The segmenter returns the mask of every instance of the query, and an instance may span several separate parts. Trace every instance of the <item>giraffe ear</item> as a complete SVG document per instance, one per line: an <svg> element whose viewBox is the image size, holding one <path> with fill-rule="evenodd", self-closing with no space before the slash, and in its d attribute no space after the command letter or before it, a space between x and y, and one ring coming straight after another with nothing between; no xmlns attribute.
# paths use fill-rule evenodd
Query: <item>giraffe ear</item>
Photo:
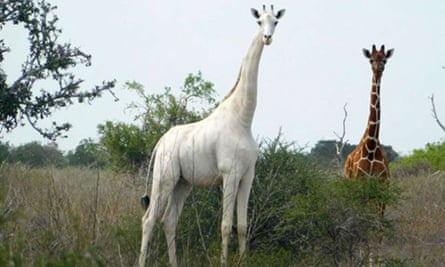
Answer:
<svg viewBox="0 0 445 267"><path fill-rule="evenodd" d="M282 9L278 11L276 15L276 18L279 19L285 14L285 9Z"/></svg>
<svg viewBox="0 0 445 267"><path fill-rule="evenodd" d="M362 49L362 51L364 55L366 58L370 58L371 56L371 55L370 51L366 49Z"/></svg>
<svg viewBox="0 0 445 267"><path fill-rule="evenodd" d="M389 58L393 55L394 49L389 49L386 53L385 57L386 55L386 58Z"/></svg>
<svg viewBox="0 0 445 267"><path fill-rule="evenodd" d="M258 11L256 10L257 9L251 8L251 12L254 17L254 18L259 19L260 16Z"/></svg>

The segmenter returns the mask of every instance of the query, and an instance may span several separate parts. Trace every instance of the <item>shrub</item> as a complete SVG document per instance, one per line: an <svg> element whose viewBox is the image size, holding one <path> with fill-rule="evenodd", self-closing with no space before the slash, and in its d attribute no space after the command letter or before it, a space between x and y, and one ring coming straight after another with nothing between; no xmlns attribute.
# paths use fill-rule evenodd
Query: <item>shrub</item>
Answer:
<svg viewBox="0 0 445 267"><path fill-rule="evenodd" d="M437 143L427 144L424 149L420 149L414 150L412 154L403 158L398 162L391 165L392 171L393 169L395 175L405 176L408 175L412 175L427 174L433 171L445 170L445 142Z"/></svg>
<svg viewBox="0 0 445 267"><path fill-rule="evenodd" d="M390 230L390 221L379 216L376 210L376 203L392 203L397 198L398 192L397 188L384 186L376 179L366 179L353 181L328 177L314 177L306 194L298 194L293 199L293 205L285 214L285 222L280 229L281 234L287 237L286 241L291 245L294 253L310 262L310 265L317 264L336 266L341 266L347 264L351 266L360 266L367 260L367 256L373 243L377 241L384 231Z"/></svg>

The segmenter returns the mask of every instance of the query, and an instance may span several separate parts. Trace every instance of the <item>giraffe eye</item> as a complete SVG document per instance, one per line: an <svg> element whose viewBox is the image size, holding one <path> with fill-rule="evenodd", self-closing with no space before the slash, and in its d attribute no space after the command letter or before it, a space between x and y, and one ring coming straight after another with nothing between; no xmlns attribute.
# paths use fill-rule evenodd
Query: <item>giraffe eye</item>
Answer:
<svg viewBox="0 0 445 267"><path fill-rule="evenodd" d="M370 60L371 65L374 61L375 60L370 59Z"/></svg>
<svg viewBox="0 0 445 267"><path fill-rule="evenodd" d="M257 21L257 24L261 26L262 22L261 24L261 21Z"/></svg>
<svg viewBox="0 0 445 267"><path fill-rule="evenodd" d="M278 23L278 21L275 21L274 23L275 27Z"/></svg>

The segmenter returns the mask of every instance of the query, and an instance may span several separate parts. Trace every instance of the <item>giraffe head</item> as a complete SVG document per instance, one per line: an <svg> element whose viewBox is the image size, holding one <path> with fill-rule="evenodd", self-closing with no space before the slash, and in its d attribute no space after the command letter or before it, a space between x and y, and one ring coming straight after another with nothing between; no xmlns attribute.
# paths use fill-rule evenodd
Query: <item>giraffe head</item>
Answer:
<svg viewBox="0 0 445 267"><path fill-rule="evenodd" d="M390 49L385 52L385 48L383 44L380 49L381 50L377 50L375 45L372 46L372 51L366 50L368 49L363 49L363 53L365 57L369 58L372 68L372 69L375 74L379 76L383 73L385 65L387 61L387 59L391 57L393 53L394 49Z"/></svg>
<svg viewBox="0 0 445 267"><path fill-rule="evenodd" d="M251 12L255 19L257 19L257 22L261 28L263 36L262 42L266 45L267 45L271 44L272 40L272 36L279 19L284 15L286 9L282 9L275 13L274 10L273 5L271 5L271 10L266 12L266 8L264 4L263 7L263 11L264 12L260 13L256 10L257 9L251 8Z"/></svg>

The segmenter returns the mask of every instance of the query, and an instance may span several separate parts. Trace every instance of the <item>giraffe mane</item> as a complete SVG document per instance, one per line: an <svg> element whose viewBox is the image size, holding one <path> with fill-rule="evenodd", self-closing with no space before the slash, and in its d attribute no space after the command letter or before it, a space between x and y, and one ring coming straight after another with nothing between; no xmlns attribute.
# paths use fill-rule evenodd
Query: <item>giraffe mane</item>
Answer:
<svg viewBox="0 0 445 267"><path fill-rule="evenodd" d="M242 68L240 68L240 69L237 80L236 81L234 86L233 87L225 97L224 97L222 102L223 102L229 98L236 90L236 89L238 86L241 76L241 72Z"/></svg>

